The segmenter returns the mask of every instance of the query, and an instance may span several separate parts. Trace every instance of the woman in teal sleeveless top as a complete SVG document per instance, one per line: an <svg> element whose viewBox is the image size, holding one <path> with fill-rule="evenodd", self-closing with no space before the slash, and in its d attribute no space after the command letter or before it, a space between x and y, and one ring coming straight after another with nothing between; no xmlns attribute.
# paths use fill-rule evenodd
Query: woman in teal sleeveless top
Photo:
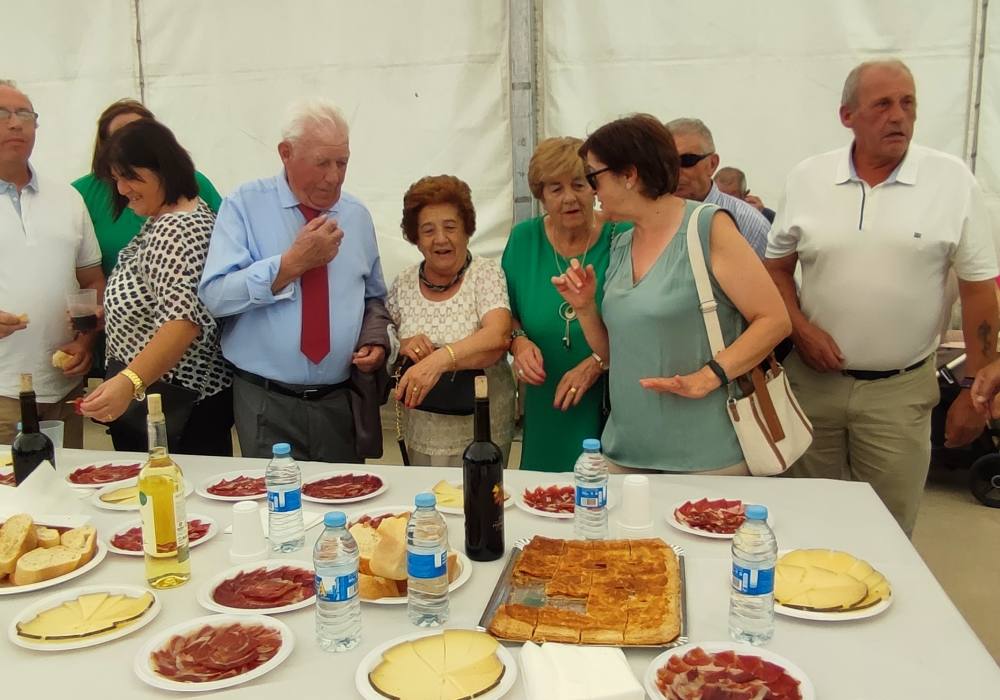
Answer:
<svg viewBox="0 0 1000 700"><path fill-rule="evenodd" d="M757 365L792 328L782 299L759 259L737 230L731 217L714 206L705 207L698 221L698 240L704 251L726 348L712 358L687 249L686 231L690 216L700 203L674 197L680 163L671 135L659 121L648 115L634 115L602 126L589 137L582 148L588 164L588 178L610 219L634 221L634 227L614 239L601 306L596 300L596 274L576 261L567 273L552 280L559 292L575 309L590 346L609 355L611 414L603 434L604 452L614 464L629 468L677 472L707 472L742 467L743 455L726 410L727 382Z"/></svg>
<svg viewBox="0 0 1000 700"><path fill-rule="evenodd" d="M564 271L574 256L593 266L601 287L608 265L613 225L594 209L594 195L584 176L584 164L578 152L582 140L565 137L545 139L538 145L529 165L528 183L534 196L541 201L546 214L517 224L511 232L502 259L515 326L510 353L524 395L523 434L520 469L559 472L572 471L584 438L599 437L603 426L602 405L605 387L604 361L596 361L569 304L564 302L550 280Z"/></svg>

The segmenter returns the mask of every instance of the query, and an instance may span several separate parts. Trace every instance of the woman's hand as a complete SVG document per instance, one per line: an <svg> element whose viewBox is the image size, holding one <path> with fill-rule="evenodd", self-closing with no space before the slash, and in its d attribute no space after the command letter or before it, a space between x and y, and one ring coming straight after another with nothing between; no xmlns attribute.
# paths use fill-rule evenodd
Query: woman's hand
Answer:
<svg viewBox="0 0 1000 700"><path fill-rule="evenodd" d="M436 349L426 334L418 334L407 338L400 339L400 345L399 354L407 357L411 359L413 363L417 363L431 355Z"/></svg>
<svg viewBox="0 0 1000 700"><path fill-rule="evenodd" d="M96 389L86 396L79 405L79 409L83 416L91 418L104 423L109 423L117 419L126 411L134 396L134 386L128 378L121 374L117 375L99 385Z"/></svg>
<svg viewBox="0 0 1000 700"><path fill-rule="evenodd" d="M418 407L427 394L436 384L442 375L451 365L451 357L444 348L435 351L409 368L403 375L398 382L395 394L396 399L404 404L406 408L413 409Z"/></svg>
<svg viewBox="0 0 1000 700"><path fill-rule="evenodd" d="M552 282L564 300L579 312L595 305L596 285L596 275L593 265L588 265L584 270L576 258L573 258L565 273L551 278Z"/></svg>
<svg viewBox="0 0 1000 700"><path fill-rule="evenodd" d="M546 376L543 365L542 355L537 345L526 337L522 336L514 339L511 345L511 352L513 356L513 366L517 374L518 380L536 386L543 384Z"/></svg>
<svg viewBox="0 0 1000 700"><path fill-rule="evenodd" d="M683 376L647 378L640 379L640 385L647 389L663 393L672 393L687 398L700 399L721 386L721 381L709 367L705 366L697 372Z"/></svg>
<svg viewBox="0 0 1000 700"><path fill-rule="evenodd" d="M598 379L604 373L591 357L587 357L579 364L564 374L557 386L554 398L553 407L559 410L565 411L579 404L583 395Z"/></svg>

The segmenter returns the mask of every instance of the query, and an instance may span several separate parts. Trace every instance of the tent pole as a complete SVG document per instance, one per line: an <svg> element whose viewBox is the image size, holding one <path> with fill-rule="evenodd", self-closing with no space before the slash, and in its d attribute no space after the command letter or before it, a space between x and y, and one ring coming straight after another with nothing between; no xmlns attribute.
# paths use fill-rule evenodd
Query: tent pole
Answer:
<svg viewBox="0 0 1000 700"><path fill-rule="evenodd" d="M509 0L509 43L511 88L510 100L513 174L513 222L517 223L535 215L537 205L529 189L527 175L529 162L535 147L536 135L536 70L537 44L535 32L535 10L533 0Z"/></svg>
<svg viewBox="0 0 1000 700"><path fill-rule="evenodd" d="M966 160L972 172L976 173L979 134L981 126L981 104L983 85L983 78L987 37L987 28L989 0L981 0L977 9L979 14L973 34L970 102L968 116L968 125L966 137Z"/></svg>
<svg viewBox="0 0 1000 700"><path fill-rule="evenodd" d="M137 68L138 76L139 101L144 104L146 103L144 65L142 49L142 42L140 0L133 0L133 8L135 31L135 41Z"/></svg>

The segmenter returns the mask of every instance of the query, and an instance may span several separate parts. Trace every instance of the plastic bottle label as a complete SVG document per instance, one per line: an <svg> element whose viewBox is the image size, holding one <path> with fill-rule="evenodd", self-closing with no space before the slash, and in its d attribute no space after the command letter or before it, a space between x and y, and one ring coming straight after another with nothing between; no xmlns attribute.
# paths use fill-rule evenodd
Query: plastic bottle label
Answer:
<svg viewBox="0 0 1000 700"><path fill-rule="evenodd" d="M773 593L774 577L774 568L760 569L753 569L745 568L734 562L732 569L732 585L734 590L742 594L754 596L765 595Z"/></svg>
<svg viewBox="0 0 1000 700"><path fill-rule="evenodd" d="M416 553L411 551L407 551L407 570L410 577L421 579L432 579L447 575L447 549L443 549L432 553Z"/></svg>
<svg viewBox="0 0 1000 700"><path fill-rule="evenodd" d="M315 577L315 586L318 599L327 602L343 602L348 601L356 596L358 591L358 572L353 572L345 575L325 577L318 574Z"/></svg>
<svg viewBox="0 0 1000 700"><path fill-rule="evenodd" d="M590 487L576 486L576 491L575 502L576 506L583 508L602 508L606 506L606 487L602 486L594 487Z"/></svg>
<svg viewBox="0 0 1000 700"><path fill-rule="evenodd" d="M301 489L293 489L285 491L267 491L268 511L282 513L295 511L301 509Z"/></svg>

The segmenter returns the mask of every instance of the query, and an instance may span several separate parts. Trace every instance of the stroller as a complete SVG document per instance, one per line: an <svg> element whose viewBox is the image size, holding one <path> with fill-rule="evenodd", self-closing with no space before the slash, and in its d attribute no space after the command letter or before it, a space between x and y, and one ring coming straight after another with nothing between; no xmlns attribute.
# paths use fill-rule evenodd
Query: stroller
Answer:
<svg viewBox="0 0 1000 700"><path fill-rule="evenodd" d="M960 351L943 349L939 350L937 376L941 397L932 414L931 442L932 446L931 463L951 469L970 469L969 488L973 495L986 506L1000 508L1000 457L997 453L997 439L1000 435L994 423L969 445L959 448L945 448L945 428L947 412L963 387L955 375L965 362L965 354Z"/></svg>

